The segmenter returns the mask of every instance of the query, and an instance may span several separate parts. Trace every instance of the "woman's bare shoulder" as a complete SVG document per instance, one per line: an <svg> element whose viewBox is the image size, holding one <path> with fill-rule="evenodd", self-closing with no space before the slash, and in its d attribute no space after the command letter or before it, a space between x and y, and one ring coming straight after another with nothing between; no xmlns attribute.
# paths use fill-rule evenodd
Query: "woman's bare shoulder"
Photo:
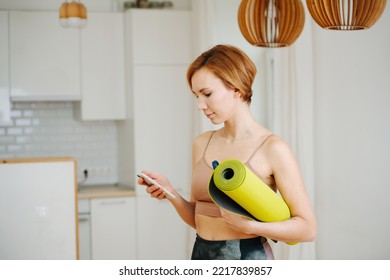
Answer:
<svg viewBox="0 0 390 280"><path fill-rule="evenodd" d="M278 136L274 134L272 134L266 141L264 144L264 149L267 153L268 154L274 156L280 156L291 153L291 149L289 145L286 141L282 139Z"/></svg>
<svg viewBox="0 0 390 280"><path fill-rule="evenodd" d="M284 165L295 164L296 159L294 154L290 146L287 142L276 135L272 135L266 142L264 145L264 150L271 164L271 165L276 166Z"/></svg>
<svg viewBox="0 0 390 280"><path fill-rule="evenodd" d="M206 144L209 140L211 136L215 131L207 131L200 134L194 138L193 143L194 146L202 146Z"/></svg>
<svg viewBox="0 0 390 280"><path fill-rule="evenodd" d="M214 131L207 131L195 137L192 144L192 156L193 164L194 164L200 160L203 154L207 144L213 132Z"/></svg>

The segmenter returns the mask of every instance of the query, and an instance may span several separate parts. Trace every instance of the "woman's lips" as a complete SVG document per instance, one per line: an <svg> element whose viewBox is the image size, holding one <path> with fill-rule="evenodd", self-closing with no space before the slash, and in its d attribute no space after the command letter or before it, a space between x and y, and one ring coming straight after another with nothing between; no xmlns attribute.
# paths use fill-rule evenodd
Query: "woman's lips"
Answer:
<svg viewBox="0 0 390 280"><path fill-rule="evenodd" d="M207 118L212 118L210 117L214 116L214 113L209 113L211 114L205 114Z"/></svg>

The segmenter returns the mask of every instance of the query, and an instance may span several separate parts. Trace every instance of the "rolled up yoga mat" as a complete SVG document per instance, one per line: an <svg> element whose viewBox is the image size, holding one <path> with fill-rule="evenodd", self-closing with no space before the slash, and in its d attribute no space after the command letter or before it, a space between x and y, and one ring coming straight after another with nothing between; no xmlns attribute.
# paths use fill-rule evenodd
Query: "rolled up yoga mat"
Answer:
<svg viewBox="0 0 390 280"><path fill-rule="evenodd" d="M209 194L212 200L219 206L225 209L252 219L264 222L273 222L286 220L291 217L289 208L282 198L267 185L239 160L233 159L229 159L222 162L216 166L210 180L209 189ZM291 245L297 243L287 243Z"/></svg>

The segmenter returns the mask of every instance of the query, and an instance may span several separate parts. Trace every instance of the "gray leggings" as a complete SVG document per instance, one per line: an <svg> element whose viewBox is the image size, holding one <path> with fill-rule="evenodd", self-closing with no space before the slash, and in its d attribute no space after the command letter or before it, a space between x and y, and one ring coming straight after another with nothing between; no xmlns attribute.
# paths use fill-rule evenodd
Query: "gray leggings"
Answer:
<svg viewBox="0 0 390 280"><path fill-rule="evenodd" d="M193 249L191 259L195 260L261 260L274 259L272 251L268 243L266 238L262 237L258 237L247 239L232 240L220 241L212 241L206 240L197 235Z"/></svg>

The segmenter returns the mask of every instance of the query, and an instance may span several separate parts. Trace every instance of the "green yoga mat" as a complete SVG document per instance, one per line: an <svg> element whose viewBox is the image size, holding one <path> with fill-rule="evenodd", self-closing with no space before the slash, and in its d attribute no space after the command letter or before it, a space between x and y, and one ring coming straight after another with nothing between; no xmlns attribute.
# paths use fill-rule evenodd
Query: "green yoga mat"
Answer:
<svg viewBox="0 0 390 280"><path fill-rule="evenodd" d="M276 193L239 160L233 159L229 159L222 162L215 168L210 180L209 189L209 194L212 200L219 206L227 210L252 219L264 222L273 222L286 220L291 217L289 208L281 196ZM296 243L287 243L291 245Z"/></svg>

